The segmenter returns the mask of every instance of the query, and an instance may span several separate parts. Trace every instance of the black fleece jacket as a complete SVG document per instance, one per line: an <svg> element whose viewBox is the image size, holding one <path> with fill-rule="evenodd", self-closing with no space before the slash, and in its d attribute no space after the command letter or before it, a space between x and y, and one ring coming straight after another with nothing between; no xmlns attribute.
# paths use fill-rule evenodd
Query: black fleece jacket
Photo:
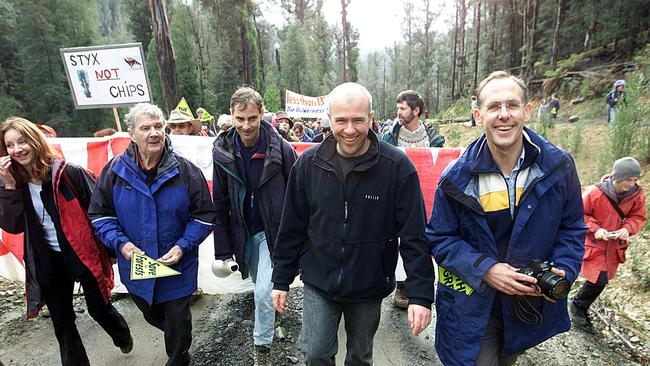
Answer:
<svg viewBox="0 0 650 366"><path fill-rule="evenodd" d="M434 273L431 256L424 237L425 208L416 170L406 154L396 148L378 140L374 132L368 131L371 144L366 156L344 177L339 176L336 166L336 142L333 135L328 135L322 143L306 151L299 157L290 174L279 232L273 256L274 263L273 280L275 289L287 290L301 267L303 281L331 301L352 302L363 302L382 298L391 293L395 285L394 275L399 249L403 259L407 275L406 290L410 303L430 307L434 297Z"/></svg>

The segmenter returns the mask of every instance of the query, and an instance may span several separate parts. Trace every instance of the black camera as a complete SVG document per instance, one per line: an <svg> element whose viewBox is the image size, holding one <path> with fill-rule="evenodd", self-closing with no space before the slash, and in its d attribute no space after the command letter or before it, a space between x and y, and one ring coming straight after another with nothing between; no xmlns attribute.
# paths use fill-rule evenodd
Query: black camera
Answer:
<svg viewBox="0 0 650 366"><path fill-rule="evenodd" d="M563 299L568 295L570 288L570 283L567 279L552 272L551 269L555 266L547 261L542 262L540 259L536 259L529 262L526 267L519 269L517 272L533 277L537 280L537 286L543 294L555 300L559 300Z"/></svg>

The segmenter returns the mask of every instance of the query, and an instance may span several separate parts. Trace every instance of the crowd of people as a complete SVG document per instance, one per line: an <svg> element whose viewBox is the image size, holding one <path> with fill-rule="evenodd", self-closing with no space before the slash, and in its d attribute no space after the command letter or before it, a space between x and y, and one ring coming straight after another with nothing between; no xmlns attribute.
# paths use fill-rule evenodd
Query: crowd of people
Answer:
<svg viewBox="0 0 650 366"><path fill-rule="evenodd" d="M25 260L28 316L35 317L45 303L49 307L63 365L86 365L90 363L76 327L72 298L73 283L81 282L89 312L123 353L130 353L135 342L122 315L111 305L112 261L117 261L120 277L146 322L163 331L167 365L189 365L192 336L190 297L197 289L198 246L213 232L215 262L236 263L242 278L251 277L254 287L254 365L271 365L275 316L288 310L290 285L299 274L303 282L302 327L298 341L306 365L335 365L338 326L343 317L347 336L345 365L372 365L373 340L380 321L382 300L395 290L395 305L406 308L408 325L415 337L431 324L433 303L436 311L435 348L444 365L510 365L528 349L570 328L569 308L574 324L593 331L588 309L614 275L618 264L624 262L628 238L638 232L647 220L645 195L638 183L642 168L631 156L615 161L612 172L582 194L573 158L525 126L533 114L526 84L506 72L494 72L480 83L473 102L473 119L485 132L442 172L428 223L417 170L400 147L442 147L445 138L421 119L425 105L417 92L406 89L396 97L397 119L391 124L375 121L370 91L356 83L342 83L328 94L329 113L312 123L289 117L286 112L267 113L260 93L249 87L240 87L231 97L228 116L220 116L212 153L214 186L211 193L200 169L174 151L168 134L211 134L210 127L183 110L173 110L166 119L159 107L146 103L134 105L125 117L131 142L126 151L109 161L98 176L59 157L40 128L24 118L12 117L0 124L0 228L11 233L25 232ZM129 277L134 254L145 254L181 273L175 276L138 280ZM581 272L587 281L573 300L567 305L568 288ZM315 143L298 157L290 142Z"/></svg>

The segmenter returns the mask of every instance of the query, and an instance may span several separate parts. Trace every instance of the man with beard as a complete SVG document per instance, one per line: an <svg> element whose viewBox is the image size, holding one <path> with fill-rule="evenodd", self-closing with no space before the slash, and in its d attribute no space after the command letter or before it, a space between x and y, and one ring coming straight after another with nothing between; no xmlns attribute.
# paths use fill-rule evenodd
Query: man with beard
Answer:
<svg viewBox="0 0 650 366"><path fill-rule="evenodd" d="M381 135L381 140L399 147L442 147L445 141L444 137L433 127L420 122L419 118L424 108L424 102L420 95L415 91L409 89L398 94L397 99L397 121L390 130ZM405 281L406 277L401 258L399 258L396 273L397 288L395 292L394 303L396 307L406 309L408 305L408 299L405 292Z"/></svg>
<svg viewBox="0 0 650 366"><path fill-rule="evenodd" d="M420 95L415 91L411 90L406 90L398 94L397 99L397 118L399 122L394 125L392 129L381 136L381 140L399 147L442 147L445 141L444 137L433 127L420 122L419 118L424 109L424 102Z"/></svg>

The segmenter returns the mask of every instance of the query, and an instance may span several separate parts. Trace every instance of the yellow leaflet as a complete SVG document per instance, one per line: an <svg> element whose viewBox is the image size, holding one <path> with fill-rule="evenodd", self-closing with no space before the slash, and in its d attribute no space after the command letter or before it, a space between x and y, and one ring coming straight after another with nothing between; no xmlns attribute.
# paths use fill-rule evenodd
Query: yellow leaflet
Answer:
<svg viewBox="0 0 650 366"><path fill-rule="evenodd" d="M131 271L130 280L138 280L172 276L181 274L181 273L145 255L134 253L131 260Z"/></svg>
<svg viewBox="0 0 650 366"><path fill-rule="evenodd" d="M459 292L464 293L469 296L473 293L473 289L461 279L451 272L447 270L441 266L438 266L439 278L439 282L444 285Z"/></svg>

